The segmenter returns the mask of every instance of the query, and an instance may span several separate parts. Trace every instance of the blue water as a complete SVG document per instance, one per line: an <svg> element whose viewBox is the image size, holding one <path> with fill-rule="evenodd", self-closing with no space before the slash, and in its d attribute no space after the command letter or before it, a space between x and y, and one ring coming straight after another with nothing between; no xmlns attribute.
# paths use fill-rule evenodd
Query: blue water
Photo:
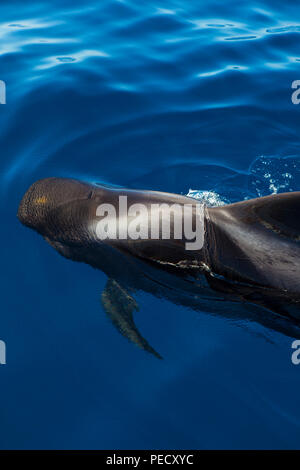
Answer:
<svg viewBox="0 0 300 470"><path fill-rule="evenodd" d="M0 338L7 344L7 365L0 365L0 386L1 408L0 445L1 449L64 448L201 448L300 448L300 367L291 363L291 339L260 326L235 324L217 315L200 314L140 292L135 296L141 308L136 318L137 325L149 341L165 358L162 362L131 345L111 325L100 306L100 296L106 280L102 273L62 258L35 233L21 226L16 217L18 203L29 185L39 178L51 176L70 176L135 188L164 190L203 197L216 204L300 188L299 130L300 107L291 103L292 82L300 78L300 6L290 0L235 1L129 0L23 2L4 0L0 7L0 79L7 83L7 105L0 105L0 182L2 222L0 236L2 248Z"/></svg>

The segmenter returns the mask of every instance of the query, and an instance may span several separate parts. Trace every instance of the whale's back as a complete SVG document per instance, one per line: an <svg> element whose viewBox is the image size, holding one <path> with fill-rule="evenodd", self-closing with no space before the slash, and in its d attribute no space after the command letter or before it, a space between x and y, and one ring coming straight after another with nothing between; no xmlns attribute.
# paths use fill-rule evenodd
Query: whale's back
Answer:
<svg viewBox="0 0 300 470"><path fill-rule="evenodd" d="M240 202L226 206L210 209L209 213L211 221L211 245L212 269L234 281L242 281L282 290L300 295L300 192L273 195Z"/></svg>

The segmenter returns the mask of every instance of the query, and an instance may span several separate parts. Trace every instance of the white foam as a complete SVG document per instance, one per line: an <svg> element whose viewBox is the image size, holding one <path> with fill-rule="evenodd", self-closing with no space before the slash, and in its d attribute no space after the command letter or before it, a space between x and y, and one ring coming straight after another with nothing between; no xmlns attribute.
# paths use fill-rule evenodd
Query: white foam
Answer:
<svg viewBox="0 0 300 470"><path fill-rule="evenodd" d="M197 190L189 189L187 196L198 200L210 207L218 206L222 206L227 204L230 203L218 194L216 192L210 191Z"/></svg>

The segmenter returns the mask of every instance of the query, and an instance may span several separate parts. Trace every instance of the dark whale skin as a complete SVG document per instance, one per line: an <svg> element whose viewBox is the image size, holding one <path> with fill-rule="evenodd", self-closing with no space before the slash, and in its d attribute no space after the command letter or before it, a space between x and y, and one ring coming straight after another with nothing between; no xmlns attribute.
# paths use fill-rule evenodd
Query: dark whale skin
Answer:
<svg viewBox="0 0 300 470"><path fill-rule="evenodd" d="M141 203L147 206L153 203L197 204L196 200L181 195L152 191L139 191L82 182L74 179L60 178L46 178L33 184L25 194L19 206L18 217L23 224L35 230L62 255L75 261L84 262L104 272L109 278L114 279L127 288L143 290L197 310L205 310L215 314L215 306L211 307L210 299L216 298L233 302L239 301L259 305L273 313L261 318L257 312L248 313L253 319L293 337L300 337L298 329L300 314L300 192L278 194L219 207L205 208L205 231L204 246L198 251L186 251L184 238L179 240L99 240L96 235L96 211L99 204L106 203L117 204L120 195L127 195L128 204ZM220 314L231 317L235 315L218 302Z"/></svg>

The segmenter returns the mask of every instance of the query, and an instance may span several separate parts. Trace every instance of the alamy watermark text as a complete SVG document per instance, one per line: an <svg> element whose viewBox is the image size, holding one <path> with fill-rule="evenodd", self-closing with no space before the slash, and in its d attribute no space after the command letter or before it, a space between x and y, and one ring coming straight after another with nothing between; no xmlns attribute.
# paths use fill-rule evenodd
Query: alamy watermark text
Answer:
<svg viewBox="0 0 300 470"><path fill-rule="evenodd" d="M4 341L2 340L0 340L0 365L5 365L6 363L6 345Z"/></svg>
<svg viewBox="0 0 300 470"><path fill-rule="evenodd" d="M97 208L95 215L101 219L97 222L96 231L97 238L101 240L132 240L145 239L157 240L180 239L185 240L185 250L199 250L203 247L204 241L204 205L196 202L180 204L176 203L172 204L163 203L146 205L139 203L128 205L127 196L119 196L117 207L113 204L107 203L100 204Z"/></svg>
<svg viewBox="0 0 300 470"><path fill-rule="evenodd" d="M2 80L0 80L0 104L6 104L6 85L4 81Z"/></svg>

